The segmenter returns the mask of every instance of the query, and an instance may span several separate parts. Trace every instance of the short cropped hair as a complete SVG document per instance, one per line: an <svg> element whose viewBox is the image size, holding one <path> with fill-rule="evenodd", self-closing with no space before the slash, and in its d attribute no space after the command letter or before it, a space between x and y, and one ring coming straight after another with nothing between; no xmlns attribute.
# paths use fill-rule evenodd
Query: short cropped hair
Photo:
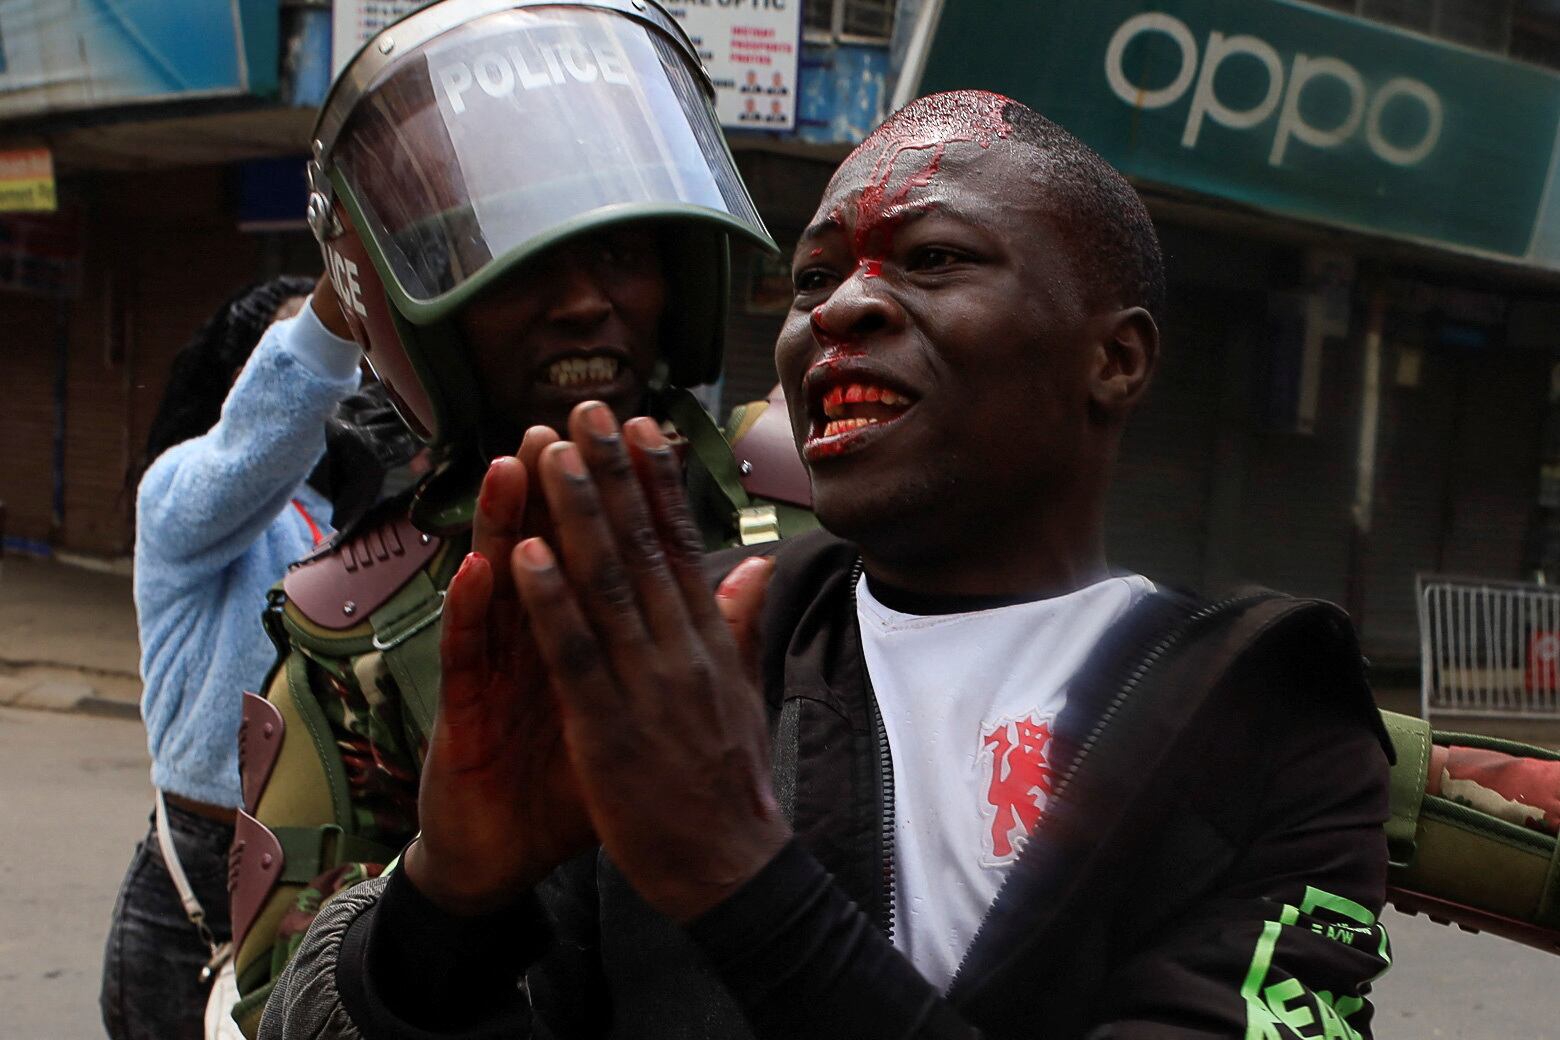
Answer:
<svg viewBox="0 0 1560 1040"><path fill-rule="evenodd" d="M1020 102L986 91L962 90L918 98L894 114L858 148L863 153L901 135L907 126L918 134L933 126L948 134L968 133L978 140L1000 137L1028 146L1033 156L1031 169L1050 197L1053 223L1071 251L1075 270L1091 307L1142 307L1161 325L1166 293L1163 260L1158 237L1145 205L1131 184L1096 152L1066 130ZM998 116L1005 127L994 125Z"/></svg>
<svg viewBox="0 0 1560 1040"><path fill-rule="evenodd" d="M1012 129L1011 139L1029 146L1037 153L1037 171L1057 202L1054 214L1060 233L1069 241L1082 282L1097 302L1117 301L1121 306L1139 306L1147 310L1157 325L1162 323L1166 292L1162 252L1154 225L1140 196L1123 175L1075 136L1022 103L1010 101L1003 111L1003 118Z"/></svg>

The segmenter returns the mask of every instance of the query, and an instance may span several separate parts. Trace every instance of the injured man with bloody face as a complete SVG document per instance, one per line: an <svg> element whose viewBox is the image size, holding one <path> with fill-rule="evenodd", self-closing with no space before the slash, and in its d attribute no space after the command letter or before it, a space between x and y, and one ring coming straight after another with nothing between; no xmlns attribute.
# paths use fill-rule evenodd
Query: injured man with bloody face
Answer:
<svg viewBox="0 0 1560 1040"><path fill-rule="evenodd" d="M993 1037L1097 1038L1370 1036L1369 986L1391 963L1384 929L1388 752L1347 617L1334 607L1259 590L1206 601L1108 567L1102 509L1124 424L1145 394L1159 356L1164 277L1153 224L1129 183L1071 135L1018 103L981 91L923 97L893 117L840 166L794 255L795 299L775 354L824 532L705 559L683 503L675 459L653 421L617 423L607 406L584 404L534 465L490 470L483 496L520 516L527 497L544 499L556 533L488 532L448 592L441 715L422 779L422 832L390 876L347 891L325 907L266 1010L263 1037ZM531 660L547 674L546 695L495 699L477 679Z"/></svg>

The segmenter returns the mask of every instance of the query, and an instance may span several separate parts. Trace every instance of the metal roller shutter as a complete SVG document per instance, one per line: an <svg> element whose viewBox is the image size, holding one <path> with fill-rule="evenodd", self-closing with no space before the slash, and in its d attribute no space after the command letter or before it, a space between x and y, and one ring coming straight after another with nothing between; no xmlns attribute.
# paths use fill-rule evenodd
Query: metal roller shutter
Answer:
<svg viewBox="0 0 1560 1040"><path fill-rule="evenodd" d="M1192 588L1203 586L1208 503L1210 498L1224 360L1231 332L1228 295L1179 287L1172 294L1166 325L1170 332L1148 399L1128 424L1107 508L1106 543L1111 566L1138 571L1157 581Z"/></svg>

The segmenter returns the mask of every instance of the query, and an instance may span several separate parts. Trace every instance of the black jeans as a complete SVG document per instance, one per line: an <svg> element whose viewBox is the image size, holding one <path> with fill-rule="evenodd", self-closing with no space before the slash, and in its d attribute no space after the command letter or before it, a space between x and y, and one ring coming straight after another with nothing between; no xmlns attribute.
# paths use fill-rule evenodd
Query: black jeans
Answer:
<svg viewBox="0 0 1560 1040"><path fill-rule="evenodd" d="M106 946L100 1005L109 1040L201 1040L209 984L198 979L211 954L188 918L159 849L154 818L146 836L138 845L118 894ZM231 930L226 882L228 851L233 838L233 827L168 805L169 826L176 853L205 912L208 925L218 942L228 941Z"/></svg>

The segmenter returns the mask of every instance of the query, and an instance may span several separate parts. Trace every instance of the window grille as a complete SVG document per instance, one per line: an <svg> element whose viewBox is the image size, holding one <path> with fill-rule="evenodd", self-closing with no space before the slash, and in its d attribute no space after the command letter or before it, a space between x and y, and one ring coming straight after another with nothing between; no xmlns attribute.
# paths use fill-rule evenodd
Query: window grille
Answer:
<svg viewBox="0 0 1560 1040"><path fill-rule="evenodd" d="M1362 17L1387 24L1428 33L1432 31L1437 0L1360 0L1359 13Z"/></svg>
<svg viewBox="0 0 1560 1040"><path fill-rule="evenodd" d="M1513 15L1509 53L1513 58L1560 70L1560 0L1518 0Z"/></svg>
<svg viewBox="0 0 1560 1040"><path fill-rule="evenodd" d="M1560 0L1307 0L1310 4L1422 33L1469 47L1560 70Z"/></svg>
<svg viewBox="0 0 1560 1040"><path fill-rule="evenodd" d="M807 0L804 10L804 29L808 35L833 39L846 38L887 41L891 35L896 0Z"/></svg>
<svg viewBox="0 0 1560 1040"><path fill-rule="evenodd" d="M1509 50L1512 8L1511 0L1436 0L1433 30L1435 36L1482 50L1505 54Z"/></svg>

